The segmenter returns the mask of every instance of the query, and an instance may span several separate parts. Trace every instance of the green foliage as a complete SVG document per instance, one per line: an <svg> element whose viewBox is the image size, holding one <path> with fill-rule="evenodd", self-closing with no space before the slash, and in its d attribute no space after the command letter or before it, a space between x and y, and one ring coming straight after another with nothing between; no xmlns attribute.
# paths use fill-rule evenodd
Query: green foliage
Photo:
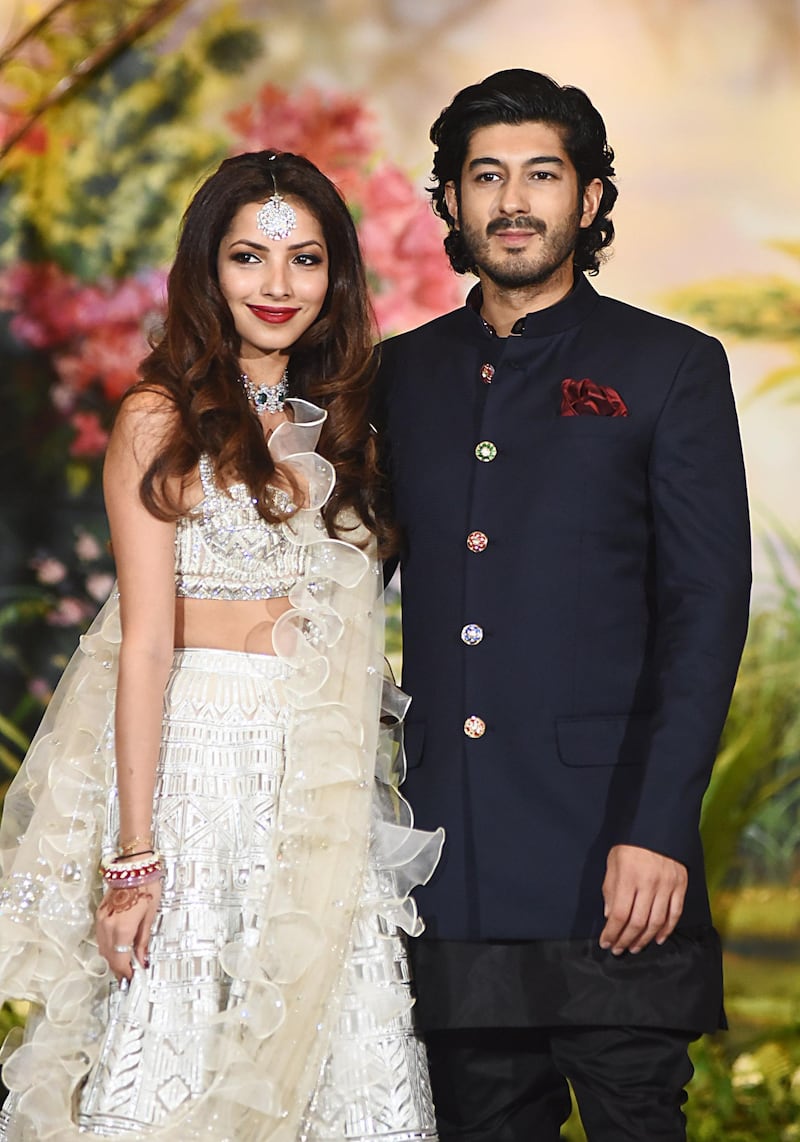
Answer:
<svg viewBox="0 0 800 1142"><path fill-rule="evenodd" d="M672 308L708 328L744 339L786 344L800 355L800 282L780 276L755 277L750 278L721 279L693 285L670 293L666 300ZM787 391L791 399L800 399L800 358L794 362L771 371L760 382L750 399L778 389ZM800 242L774 241L771 245L796 260L800 260Z"/></svg>
<svg viewBox="0 0 800 1142"><path fill-rule="evenodd" d="M402 647L401 610L399 596L387 598L386 609L386 636L385 653L391 667L394 677L399 681L402 670Z"/></svg>
<svg viewBox="0 0 800 1142"><path fill-rule="evenodd" d="M13 720L0 714L0 797L4 797L11 780L18 770L29 744L29 740Z"/></svg>
<svg viewBox="0 0 800 1142"><path fill-rule="evenodd" d="M800 884L792 884L787 876L778 883L767 883L763 880L754 884L721 891L716 898L726 918L726 933L730 940L746 940L757 932L759 939L774 941L790 941L800 939ZM797 833L795 830L792 840L794 859L798 857ZM796 973L798 985L797 1004L800 1019L800 973ZM773 802L768 802L766 808L771 809ZM781 799L776 799L777 805L781 806Z"/></svg>
<svg viewBox="0 0 800 1142"><path fill-rule="evenodd" d="M797 689L800 664L800 547L784 536L782 551L772 543L770 547L779 598L773 608L753 615L737 683L714 772L703 804L702 827L708 876L718 924L724 929L726 898L721 894L737 865L742 835L746 827L775 800L791 792L792 796L800 779L800 714ZM794 561L796 574L787 573L786 564Z"/></svg>
<svg viewBox="0 0 800 1142"><path fill-rule="evenodd" d="M569 1119L562 1128L560 1137L563 1142L586 1142L586 1135L579 1114L575 1097L574 1092L570 1090L572 1102L572 1112Z"/></svg>
<svg viewBox="0 0 800 1142"><path fill-rule="evenodd" d="M194 125L217 92L215 80L242 70L262 49L257 29L228 12L224 26L219 27L219 14L199 27L175 51L160 53L145 40L117 55L85 88L50 111L44 120L46 144L41 149L15 153L4 177L3 197L11 209L0 233L0 263L9 264L16 260L52 260L86 282L127 276L139 270L169 263L174 252L176 220L202 177L226 155L229 143L225 137ZM50 46L66 67L78 49L69 37Z"/></svg>
<svg viewBox="0 0 800 1142"><path fill-rule="evenodd" d="M207 47L207 58L212 67L224 74L237 75L246 64L256 59L261 53L261 45L254 28L239 26L241 27L226 27L208 38Z"/></svg>
<svg viewBox="0 0 800 1142"><path fill-rule="evenodd" d="M15 1028L21 1028L24 1024L29 1005L23 1001L8 1001L0 1009L0 1041L4 1040L6 1036Z"/></svg>
<svg viewBox="0 0 800 1142"><path fill-rule="evenodd" d="M732 1058L721 1039L704 1039L694 1046L692 1054L695 1071L687 1107L689 1142L755 1142L788 1142L800 1138L800 1049L795 1028L787 1028L783 1035L773 1035L753 1044L750 1049Z"/></svg>
<svg viewBox="0 0 800 1142"><path fill-rule="evenodd" d="M684 288L670 295L670 300L675 309L688 315L705 326L733 334L744 339L794 343L800 339L800 284L790 279L775 276L740 280L722 279Z"/></svg>

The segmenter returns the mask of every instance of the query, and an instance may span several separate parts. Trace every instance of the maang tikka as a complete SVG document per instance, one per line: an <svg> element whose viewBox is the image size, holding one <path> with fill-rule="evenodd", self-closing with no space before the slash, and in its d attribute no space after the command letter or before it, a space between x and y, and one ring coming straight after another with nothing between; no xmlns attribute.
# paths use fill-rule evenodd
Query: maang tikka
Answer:
<svg viewBox="0 0 800 1142"><path fill-rule="evenodd" d="M295 210L286 202L278 192L274 172L270 167L274 193L259 209L256 216L256 225L267 237L273 240L282 240L288 237L297 225L297 218ZM272 155L269 162L273 162L276 156Z"/></svg>

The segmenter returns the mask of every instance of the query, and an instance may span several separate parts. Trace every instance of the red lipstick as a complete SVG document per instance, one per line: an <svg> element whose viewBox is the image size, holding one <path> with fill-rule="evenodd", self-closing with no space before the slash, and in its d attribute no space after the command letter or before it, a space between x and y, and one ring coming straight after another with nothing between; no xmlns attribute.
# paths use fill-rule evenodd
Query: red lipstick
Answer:
<svg viewBox="0 0 800 1142"><path fill-rule="evenodd" d="M295 314L299 312L299 308L293 307L277 307L249 305L248 307L255 316L265 323L274 324L282 324L290 320Z"/></svg>

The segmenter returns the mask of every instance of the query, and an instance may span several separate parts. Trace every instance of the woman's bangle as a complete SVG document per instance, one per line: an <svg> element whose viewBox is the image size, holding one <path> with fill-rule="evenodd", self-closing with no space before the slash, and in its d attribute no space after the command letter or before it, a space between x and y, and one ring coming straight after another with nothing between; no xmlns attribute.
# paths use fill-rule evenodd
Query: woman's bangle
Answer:
<svg viewBox="0 0 800 1142"><path fill-rule="evenodd" d="M118 853L119 856L137 855L141 852L151 852L153 843L151 834L142 836L135 836L129 839L125 842L120 842ZM139 852L134 852L137 848Z"/></svg>
<svg viewBox="0 0 800 1142"><path fill-rule="evenodd" d="M153 855L155 850L148 848L137 852L123 854L119 854L113 858L113 862L116 863L123 861L128 861L140 857L148 855Z"/></svg>
<svg viewBox="0 0 800 1142"><path fill-rule="evenodd" d="M159 853L155 852L149 854L143 859L129 860L123 863L101 861L100 872L106 885L116 887L133 887L163 877L163 864Z"/></svg>

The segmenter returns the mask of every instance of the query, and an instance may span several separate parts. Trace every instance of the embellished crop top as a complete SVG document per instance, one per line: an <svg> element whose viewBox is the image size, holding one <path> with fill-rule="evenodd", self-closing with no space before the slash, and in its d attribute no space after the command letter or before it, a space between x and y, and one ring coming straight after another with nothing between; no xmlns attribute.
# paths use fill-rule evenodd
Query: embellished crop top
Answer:
<svg viewBox="0 0 800 1142"><path fill-rule="evenodd" d="M324 539L327 531L319 508L332 489L333 471L328 462L307 450L310 443L314 447L326 414L308 401L291 400L297 423L285 422L273 433L268 446L275 461L296 467L303 486L309 488L309 507L294 512L286 522L270 523L260 516L246 484L240 483L223 488L217 484L211 459L206 453L200 457L199 472L204 498L189 514L178 518L175 537L175 580L177 597L245 601L287 596L295 584L306 574L309 557L308 543L302 539L295 524L296 517L304 517L302 531ZM278 510L287 511L294 507L286 491L276 488L271 490ZM324 476L325 488L319 488L320 476ZM303 451L291 451L294 445Z"/></svg>

